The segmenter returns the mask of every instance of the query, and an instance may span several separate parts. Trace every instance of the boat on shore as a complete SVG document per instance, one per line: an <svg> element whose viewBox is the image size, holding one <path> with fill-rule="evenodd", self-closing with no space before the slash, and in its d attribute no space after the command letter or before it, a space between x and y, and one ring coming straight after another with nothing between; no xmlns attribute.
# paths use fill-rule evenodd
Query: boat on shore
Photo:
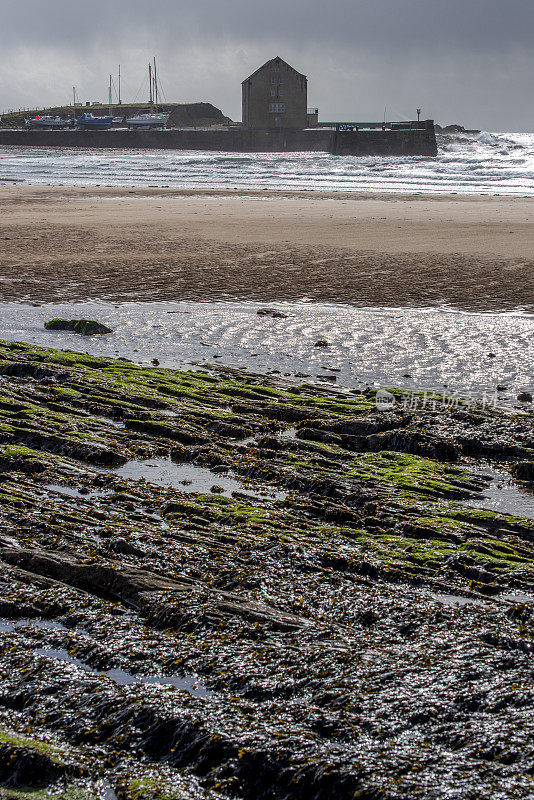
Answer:
<svg viewBox="0 0 534 800"><path fill-rule="evenodd" d="M64 129L72 126L72 120L65 120L58 116L44 115L36 115L36 117L25 119L25 129L38 130Z"/></svg>
<svg viewBox="0 0 534 800"><path fill-rule="evenodd" d="M92 113L86 112L76 119L76 127L80 130L108 130L112 127L113 117L111 116L94 116Z"/></svg>
<svg viewBox="0 0 534 800"><path fill-rule="evenodd" d="M126 123L129 129L146 130L165 127L170 115L169 113L149 113L139 114L133 117L127 119Z"/></svg>

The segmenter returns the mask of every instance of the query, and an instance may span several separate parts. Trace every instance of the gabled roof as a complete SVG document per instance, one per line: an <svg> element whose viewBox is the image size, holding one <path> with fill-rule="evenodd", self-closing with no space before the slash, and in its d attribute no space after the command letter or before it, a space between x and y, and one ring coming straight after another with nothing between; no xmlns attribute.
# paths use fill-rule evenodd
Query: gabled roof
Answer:
<svg viewBox="0 0 534 800"><path fill-rule="evenodd" d="M279 57L275 57L264 64L253 73L245 79L242 83L243 84L250 80L263 70L276 62L281 63L288 67L291 70L301 77L306 78L306 76L296 70L290 65L285 61Z"/></svg>

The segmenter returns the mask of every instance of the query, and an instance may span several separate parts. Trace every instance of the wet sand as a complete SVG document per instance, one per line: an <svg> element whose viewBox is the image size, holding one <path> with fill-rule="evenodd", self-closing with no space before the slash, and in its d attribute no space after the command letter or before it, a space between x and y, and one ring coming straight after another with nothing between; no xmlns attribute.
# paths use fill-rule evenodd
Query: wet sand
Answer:
<svg viewBox="0 0 534 800"><path fill-rule="evenodd" d="M263 192L15 186L0 187L0 300L44 302L98 298L114 301L249 299L264 301L309 298L317 301L350 303L365 306L433 306L445 304L468 310L534 310L534 199L520 198L284 192Z"/></svg>

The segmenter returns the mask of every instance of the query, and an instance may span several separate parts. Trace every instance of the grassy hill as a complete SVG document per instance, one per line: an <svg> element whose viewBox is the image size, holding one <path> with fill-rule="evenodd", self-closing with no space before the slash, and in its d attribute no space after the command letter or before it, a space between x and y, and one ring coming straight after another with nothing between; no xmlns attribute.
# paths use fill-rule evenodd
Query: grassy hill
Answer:
<svg viewBox="0 0 534 800"><path fill-rule="evenodd" d="M169 103L159 106L159 110L171 113L167 127L200 127L230 124L231 120L223 114L221 110L209 103L199 102L186 104ZM57 107L35 109L31 111L17 112L2 115L0 127L19 128L24 127L24 119L44 114L66 118L72 117L72 106L59 106ZM149 104L124 104L113 106L113 115L129 117L149 111ZM90 106L77 107L76 112L78 117L84 112L90 112L96 115L108 115L108 105L92 105Z"/></svg>

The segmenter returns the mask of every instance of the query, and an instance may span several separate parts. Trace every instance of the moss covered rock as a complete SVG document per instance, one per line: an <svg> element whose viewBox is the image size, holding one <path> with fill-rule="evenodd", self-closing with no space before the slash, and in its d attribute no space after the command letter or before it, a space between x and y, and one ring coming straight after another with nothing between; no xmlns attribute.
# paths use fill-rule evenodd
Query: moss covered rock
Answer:
<svg viewBox="0 0 534 800"><path fill-rule="evenodd" d="M113 333L113 330L102 324L96 321L83 319L75 320L67 320L59 318L55 318L44 324L45 329L55 331L70 331L84 336L97 335L101 335Z"/></svg>

